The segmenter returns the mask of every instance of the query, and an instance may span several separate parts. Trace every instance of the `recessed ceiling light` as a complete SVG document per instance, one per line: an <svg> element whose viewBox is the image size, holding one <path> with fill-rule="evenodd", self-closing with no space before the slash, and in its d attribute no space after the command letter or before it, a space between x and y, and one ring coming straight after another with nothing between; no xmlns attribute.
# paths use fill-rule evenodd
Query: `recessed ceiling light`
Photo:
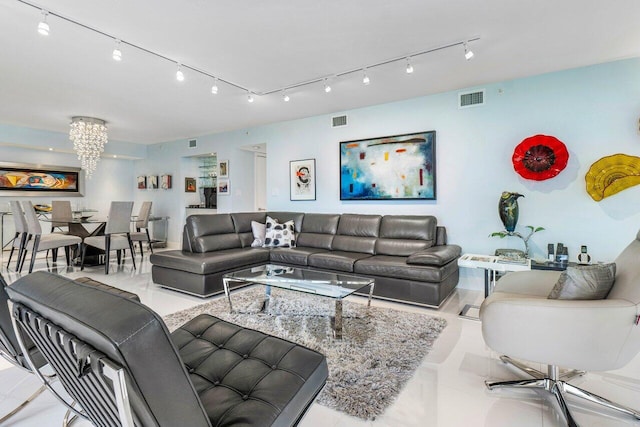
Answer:
<svg viewBox="0 0 640 427"><path fill-rule="evenodd" d="M247 99L249 103L253 103L254 102L254 98L252 94L250 92L247 97Z"/></svg>
<svg viewBox="0 0 640 427"><path fill-rule="evenodd" d="M53 148L49 147L48 149L49 151L53 151Z"/></svg>
<svg viewBox="0 0 640 427"><path fill-rule="evenodd" d="M325 82L324 89L325 93L330 93L332 89L330 85L329 85L327 80L325 80Z"/></svg>
<svg viewBox="0 0 640 427"><path fill-rule="evenodd" d="M211 89L211 93L215 95L218 94L218 78L214 78L214 81Z"/></svg>

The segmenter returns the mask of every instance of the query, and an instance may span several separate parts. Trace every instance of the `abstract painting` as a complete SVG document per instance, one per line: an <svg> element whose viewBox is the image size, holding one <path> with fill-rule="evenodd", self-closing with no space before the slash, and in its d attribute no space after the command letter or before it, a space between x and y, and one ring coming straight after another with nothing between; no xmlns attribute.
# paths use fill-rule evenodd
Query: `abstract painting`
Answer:
<svg viewBox="0 0 640 427"><path fill-rule="evenodd" d="M28 196L37 193L46 193L50 195L63 195L76 196L81 195L81 179L82 177L80 168L50 166L15 163L8 163L2 162L0 165L0 192L17 196Z"/></svg>
<svg viewBox="0 0 640 427"><path fill-rule="evenodd" d="M302 160L290 161L290 200L294 201L305 200L316 200L316 187L315 164L315 159L308 159L306 160Z"/></svg>
<svg viewBox="0 0 640 427"><path fill-rule="evenodd" d="M147 189L147 176L138 176L137 179L137 188L140 189Z"/></svg>
<svg viewBox="0 0 640 427"><path fill-rule="evenodd" d="M171 189L172 187L172 175L166 174L161 176L161 188L165 190L167 189Z"/></svg>
<svg viewBox="0 0 640 427"><path fill-rule="evenodd" d="M220 195L230 195L230 183L228 179L219 179L218 182L218 187L217 194Z"/></svg>
<svg viewBox="0 0 640 427"><path fill-rule="evenodd" d="M435 131L424 132L351 141L340 142L340 200L362 200L413 199L436 200L436 168Z"/></svg>

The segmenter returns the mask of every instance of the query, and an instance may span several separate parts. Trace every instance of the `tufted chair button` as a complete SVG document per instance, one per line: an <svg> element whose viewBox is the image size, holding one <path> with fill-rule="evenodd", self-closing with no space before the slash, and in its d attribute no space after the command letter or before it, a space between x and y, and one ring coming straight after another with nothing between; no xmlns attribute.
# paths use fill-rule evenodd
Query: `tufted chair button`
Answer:
<svg viewBox="0 0 640 427"><path fill-rule="evenodd" d="M277 369L277 365L273 365L271 366L272 370L273 370Z"/></svg>
<svg viewBox="0 0 640 427"><path fill-rule="evenodd" d="M199 339L200 338L203 336L201 334L198 334L194 336Z"/></svg>
<svg viewBox="0 0 640 427"><path fill-rule="evenodd" d="M189 367L188 372L191 373L195 372L195 369L194 368L190 368Z"/></svg>
<svg viewBox="0 0 640 427"><path fill-rule="evenodd" d="M216 386L220 385L220 381L216 380L213 384Z"/></svg>
<svg viewBox="0 0 640 427"><path fill-rule="evenodd" d="M249 396L247 395L243 395L242 398L244 400L248 400L249 398Z"/></svg>
<svg viewBox="0 0 640 427"><path fill-rule="evenodd" d="M249 357L248 354L244 354L243 357L245 359L247 359Z"/></svg>

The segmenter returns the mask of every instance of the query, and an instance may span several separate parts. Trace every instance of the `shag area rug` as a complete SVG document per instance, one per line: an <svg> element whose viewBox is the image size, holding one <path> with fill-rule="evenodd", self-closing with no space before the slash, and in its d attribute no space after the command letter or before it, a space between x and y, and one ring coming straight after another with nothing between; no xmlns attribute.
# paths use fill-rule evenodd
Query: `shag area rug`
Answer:
<svg viewBox="0 0 640 427"><path fill-rule="evenodd" d="M343 340L333 339L330 319L334 313L335 303L331 299L302 293L273 289L267 313L260 312L265 296L264 287L260 286L231 293L231 297L235 312L231 315L226 297L163 317L171 332L198 314L207 313L227 321L301 344L324 354L328 359L329 377L326 385L316 401L323 405L365 420L372 420L381 414L394 400L429 350L440 333L446 327L446 320L436 317L384 308L371 307L347 300L343 301Z"/></svg>

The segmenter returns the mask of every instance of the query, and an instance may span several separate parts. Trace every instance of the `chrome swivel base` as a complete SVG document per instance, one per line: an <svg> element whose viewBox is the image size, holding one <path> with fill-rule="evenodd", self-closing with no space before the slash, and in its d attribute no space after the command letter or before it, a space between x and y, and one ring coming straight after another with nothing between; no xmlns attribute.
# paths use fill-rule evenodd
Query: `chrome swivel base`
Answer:
<svg viewBox="0 0 640 427"><path fill-rule="evenodd" d="M566 419L568 427L578 427L578 423L574 419L571 414L565 399L565 395L571 395L633 417L640 420L640 413L634 410L610 401L604 398L572 385L565 381L576 376L583 375L585 371L569 371L560 375L558 366L548 365L548 375L518 362L506 356L501 356L500 360L513 366L533 377L533 379L527 380L501 381L497 382L485 381L486 386L491 390L499 388L540 389L544 390L552 394L560 408L561 413Z"/></svg>

